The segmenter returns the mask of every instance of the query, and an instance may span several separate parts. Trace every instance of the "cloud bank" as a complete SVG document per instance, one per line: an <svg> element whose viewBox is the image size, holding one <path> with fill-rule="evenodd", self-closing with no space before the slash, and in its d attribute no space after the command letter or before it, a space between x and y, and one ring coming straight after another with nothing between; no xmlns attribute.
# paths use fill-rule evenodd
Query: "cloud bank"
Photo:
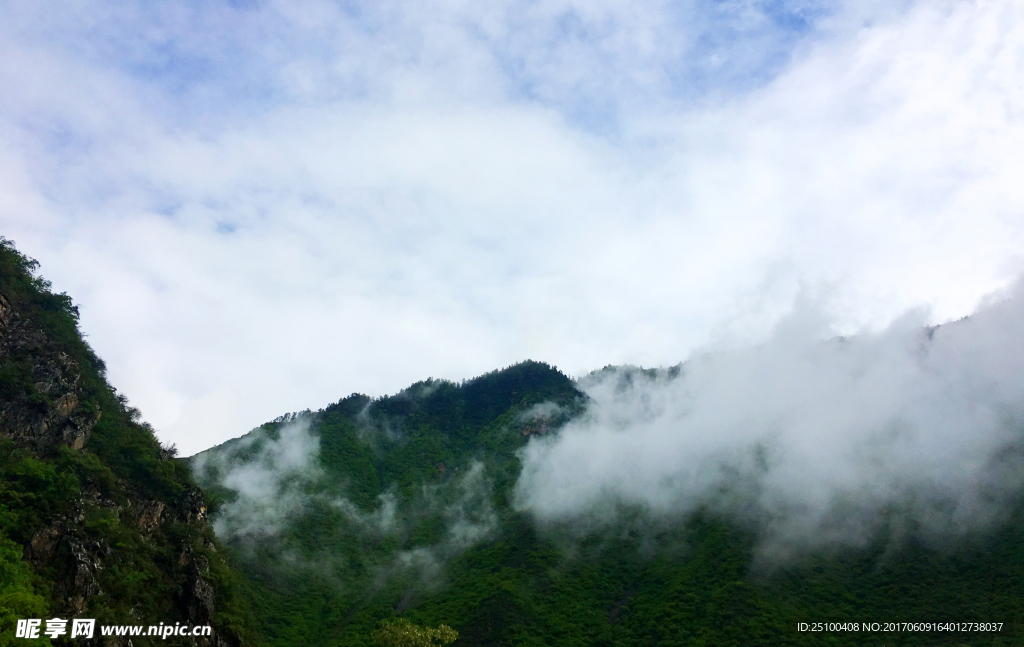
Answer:
<svg viewBox="0 0 1024 647"><path fill-rule="evenodd" d="M861 543L868 540L892 512L905 528L933 538L953 538L983 528L1006 512L1004 505L1024 484L1024 311L1024 283L1018 281L1011 298L987 304L969 318L935 328L924 327L924 312L911 312L880 332L824 340L828 330L818 308L810 300L782 322L766 343L739 350L695 355L676 371L644 372L629 368L599 371L578 384L592 398L586 415L567 424L557 436L532 438L521 454L525 465L516 490L516 505L545 522L572 520L585 525L609 523L620 506L641 507L657 517L680 517L703 506L741 515L759 526L766 552L794 546Z"/></svg>

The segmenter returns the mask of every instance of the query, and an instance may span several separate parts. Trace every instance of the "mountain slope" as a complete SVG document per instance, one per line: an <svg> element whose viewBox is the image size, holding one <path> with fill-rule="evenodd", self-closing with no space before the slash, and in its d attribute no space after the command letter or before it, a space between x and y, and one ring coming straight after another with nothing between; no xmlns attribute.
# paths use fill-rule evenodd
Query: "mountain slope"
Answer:
<svg viewBox="0 0 1024 647"><path fill-rule="evenodd" d="M68 296L51 292L49 284L33 274L37 264L19 253L9 241L0 238L0 574L0 645L12 640L16 618L95 618L98 625L212 624L213 637L182 640L181 644L238 645L246 643L250 618L208 522L203 496L183 463L173 458L173 449L162 447L136 410L105 381L103 365L82 338L77 328L78 311ZM135 638L133 644L158 644L159 639ZM107 644L127 644L126 639L109 638Z"/></svg>
<svg viewBox="0 0 1024 647"><path fill-rule="evenodd" d="M418 383L398 395L374 400L354 394L318 412L285 417L190 459L201 484L224 497L218 516L217 533L228 540L250 575L259 616L271 641L280 644L361 644L393 601L438 581L441 565L499 529L498 509L506 508L519 467L514 451L529 434L545 433L581 406L582 396L563 373L538 362L526 362L462 384L433 380Z"/></svg>
<svg viewBox="0 0 1024 647"><path fill-rule="evenodd" d="M675 518L655 518L642 509L620 506L598 524L571 518L560 524L541 524L516 508L514 489L521 467L517 452L531 437L557 434L561 424L587 410L587 399L568 378L544 364L528 362L460 384L429 380L377 401L355 394L322 410L287 416L191 459L198 479L221 498L214 525L244 570L261 625L269 644L367 645L378 621L398 614L422 624L455 626L463 645L858 645L1014 644L1022 638L1019 619L1024 608L1024 519L1018 510L1002 526L954 545L941 545L918 536L897 508L868 546L811 550L769 569L756 560L758 530L749 523L706 508ZM884 625L902 622L1001 622L1000 632L918 631ZM878 629L821 633L797 631L799 622L882 623ZM679 367L662 372L668 380L679 374Z"/></svg>

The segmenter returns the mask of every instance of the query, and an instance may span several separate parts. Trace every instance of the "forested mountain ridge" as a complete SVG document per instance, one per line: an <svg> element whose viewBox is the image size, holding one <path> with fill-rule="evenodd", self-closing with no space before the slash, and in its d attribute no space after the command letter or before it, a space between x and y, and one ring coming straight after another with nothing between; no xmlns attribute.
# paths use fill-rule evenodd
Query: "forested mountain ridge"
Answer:
<svg viewBox="0 0 1024 647"><path fill-rule="evenodd" d="M136 410L106 382L103 364L81 337L77 327L78 311L66 294L53 294L48 283L34 274L36 263L19 253L9 241L0 238L0 626L0 644L49 644L46 635L37 640L14 639L15 621L26 618L92 618L99 625L213 625L212 636L163 640L147 637L100 637L98 629L93 640L75 639L75 644L178 644L227 646L249 644L250 617L208 522L203 495L183 463L173 458L173 448L162 447Z"/></svg>
<svg viewBox="0 0 1024 647"><path fill-rule="evenodd" d="M226 539L248 570L256 612L270 641L276 644L369 644L371 632L395 605L404 610L445 580L445 565L482 541L496 537L510 504L511 491L520 467L515 451L529 436L549 433L583 406L584 397L567 376L546 364L529 361L459 384L438 380L421 381L396 395L372 400L356 393L319 411L287 415L248 434L189 459L200 482L218 498L218 534Z"/></svg>
<svg viewBox="0 0 1024 647"><path fill-rule="evenodd" d="M456 645L906 645L1019 644L1024 595L1024 522L1018 506L1005 523L953 546L924 541L896 508L875 538L865 546L815 549L770 569L756 563L757 530L750 524L708 507L671 519L655 519L639 507L620 506L611 521L591 527L579 519L543 524L517 504L515 486L522 467L520 450L534 437L554 437L565 422L586 414L588 400L573 381L546 364L527 362L459 384L430 379L395 395L377 399L354 394L320 411L291 414L191 459L198 480L219 498L215 527L241 565L268 644L370 645L373 628L383 619L400 616L425 625L450 624L461 633ZM921 631L798 631L799 623L1001 622L999 632ZM614 376L624 385L642 377L674 380L685 366L656 371L607 368L596 376Z"/></svg>

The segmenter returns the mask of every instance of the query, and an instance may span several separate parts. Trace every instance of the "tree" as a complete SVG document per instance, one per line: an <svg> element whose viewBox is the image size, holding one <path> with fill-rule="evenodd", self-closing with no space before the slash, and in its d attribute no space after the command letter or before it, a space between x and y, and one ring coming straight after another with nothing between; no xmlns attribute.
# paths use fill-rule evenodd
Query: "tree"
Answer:
<svg viewBox="0 0 1024 647"><path fill-rule="evenodd" d="M0 647L14 646L20 641L13 639L17 620L28 618L46 618L48 611L47 601L32 587L32 575L29 565L22 560L22 548L0 533ZM35 643L49 645L51 641L45 636L39 636L43 642L31 641ZM4 508L0 505L0 521L5 521Z"/></svg>
<svg viewBox="0 0 1024 647"><path fill-rule="evenodd" d="M437 628L423 627L413 624L404 618L396 620L383 620L379 629L375 631L373 637L375 644L385 647L433 647L438 644L449 644L458 638L458 632L447 625L441 624Z"/></svg>

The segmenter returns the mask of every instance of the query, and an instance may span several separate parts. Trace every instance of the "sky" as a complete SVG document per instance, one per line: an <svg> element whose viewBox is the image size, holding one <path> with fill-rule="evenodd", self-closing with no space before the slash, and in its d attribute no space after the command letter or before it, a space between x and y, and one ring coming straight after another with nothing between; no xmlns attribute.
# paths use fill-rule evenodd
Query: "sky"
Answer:
<svg viewBox="0 0 1024 647"><path fill-rule="evenodd" d="M462 380L527 358L549 362L575 377L608 364L669 365L706 352L765 342L801 303L812 300L827 322L819 336L879 333L911 312L922 325L957 320L1008 289L1024 267L1024 5L1008 0L904 2L706 1L627 3L614 0L398 1L23 2L0 2L0 232L41 264L41 273L80 305L82 331L108 366L108 379L186 456L290 411L320 408L353 392L384 396L426 377Z"/></svg>

